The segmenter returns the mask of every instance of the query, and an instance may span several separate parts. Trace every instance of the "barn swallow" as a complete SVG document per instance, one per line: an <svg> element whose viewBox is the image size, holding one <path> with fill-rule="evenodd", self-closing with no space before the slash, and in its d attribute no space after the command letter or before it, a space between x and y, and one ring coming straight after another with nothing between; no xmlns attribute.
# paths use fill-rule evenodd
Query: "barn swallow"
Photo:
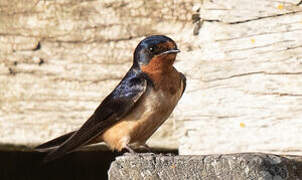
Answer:
<svg viewBox="0 0 302 180"><path fill-rule="evenodd" d="M105 142L111 150L121 151L122 149L126 149L131 152L134 152L133 147L142 146L146 146L146 142L150 137L170 115L184 92L186 85L186 79L184 75L176 70L173 66L176 56L180 51L177 47L176 43L169 37L161 35L153 35L144 39L139 43L134 52L133 65L122 80L116 87L102 102L95 111L79 130L68 133L36 147L37 151L50 151L43 160L47 162L60 158L82 146L88 145L101 142Z"/></svg>

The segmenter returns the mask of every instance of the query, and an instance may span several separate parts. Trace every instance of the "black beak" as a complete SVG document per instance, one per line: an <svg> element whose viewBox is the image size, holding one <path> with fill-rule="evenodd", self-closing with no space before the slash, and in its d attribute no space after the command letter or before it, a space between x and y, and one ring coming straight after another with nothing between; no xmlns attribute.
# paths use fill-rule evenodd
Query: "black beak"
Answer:
<svg viewBox="0 0 302 180"><path fill-rule="evenodd" d="M178 49L172 49L161 53L160 55L174 53L178 53L181 51Z"/></svg>

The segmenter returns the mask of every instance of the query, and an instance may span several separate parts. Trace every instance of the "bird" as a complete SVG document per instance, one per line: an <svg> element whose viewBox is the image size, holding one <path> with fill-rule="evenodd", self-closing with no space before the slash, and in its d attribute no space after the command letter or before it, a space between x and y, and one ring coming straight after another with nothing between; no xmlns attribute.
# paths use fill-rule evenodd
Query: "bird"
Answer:
<svg viewBox="0 0 302 180"><path fill-rule="evenodd" d="M46 163L60 158L76 150L80 147L97 143L104 142L112 150L121 151L124 149L132 153L135 153L134 149L140 146L148 148L146 142L151 136L165 121L170 115L178 103L184 92L186 87L186 77L173 66L176 56L180 51L177 47L176 43L170 38L164 35L151 35L140 41L135 50L133 56L133 64L129 70L120 82L110 94L105 98L88 119L79 129L56 138L38 146L34 149L41 152L48 152L43 160Z"/></svg>

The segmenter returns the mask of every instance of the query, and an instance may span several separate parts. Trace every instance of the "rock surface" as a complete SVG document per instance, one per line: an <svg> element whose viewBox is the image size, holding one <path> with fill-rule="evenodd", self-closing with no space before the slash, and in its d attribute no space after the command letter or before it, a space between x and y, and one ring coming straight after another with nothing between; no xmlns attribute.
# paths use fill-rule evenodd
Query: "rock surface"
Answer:
<svg viewBox="0 0 302 180"><path fill-rule="evenodd" d="M227 180L231 179L242 180L250 180L254 179L261 180L269 180L273 179L280 180L296 180L302 178L302 158L297 156L285 157L270 154L252 153L247 153L243 154L216 155L194 156L174 156L164 155L144 154L134 155L128 154L123 156L117 157L115 161L112 163L108 173L110 180L135 179L135 180L144 179L154 180L165 179L200 179L207 180L220 179Z"/></svg>

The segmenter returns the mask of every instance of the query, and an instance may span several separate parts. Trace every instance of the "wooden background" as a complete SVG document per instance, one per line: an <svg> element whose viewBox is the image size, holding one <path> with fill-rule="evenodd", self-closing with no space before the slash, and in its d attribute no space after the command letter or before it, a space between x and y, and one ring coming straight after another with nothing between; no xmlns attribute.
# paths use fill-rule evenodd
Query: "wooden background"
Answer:
<svg viewBox="0 0 302 180"><path fill-rule="evenodd" d="M39 1L1 0L0 5L0 122L0 144L7 144L33 146L79 127L93 112L102 100L111 92L131 66L133 52L138 43L147 35L156 34L164 34L174 39L178 44L180 49L185 52L194 45L189 42L196 38L192 36L192 29L193 25L191 21L193 1L169 1L164 3L157 1L112 1L71 0L51 1ZM154 147L171 148L178 148L178 141L174 131L177 126L172 116L150 141L150 145ZM182 57L177 60L182 62Z"/></svg>
<svg viewBox="0 0 302 180"><path fill-rule="evenodd" d="M301 154L302 150L302 42L302 8L299 1L290 0L284 1L260 0L251 1L247 0L228 0L224 1L205 1L200 9L201 26L197 40L201 48L192 53L192 60L186 69L191 69L190 78L194 90L188 90L185 98L179 107L190 107L186 112L180 113L184 122L185 134L181 140L180 154L204 154L246 152L267 152L285 154Z"/></svg>
<svg viewBox="0 0 302 180"><path fill-rule="evenodd" d="M149 145L153 147L179 149L181 154L206 154L259 151L286 154L302 154L302 44L302 7L298 1L290 0L273 1L269 0L181 1L157 1L153 0L125 1L91 1L87 0L37 1L7 1L0 1L0 142L4 148L9 145L30 147L77 128L85 121L103 99L117 84L131 65L133 51L139 41L149 34L164 34L174 39L182 51L178 56L175 66L187 76L188 82L186 93L170 118L150 140Z"/></svg>

